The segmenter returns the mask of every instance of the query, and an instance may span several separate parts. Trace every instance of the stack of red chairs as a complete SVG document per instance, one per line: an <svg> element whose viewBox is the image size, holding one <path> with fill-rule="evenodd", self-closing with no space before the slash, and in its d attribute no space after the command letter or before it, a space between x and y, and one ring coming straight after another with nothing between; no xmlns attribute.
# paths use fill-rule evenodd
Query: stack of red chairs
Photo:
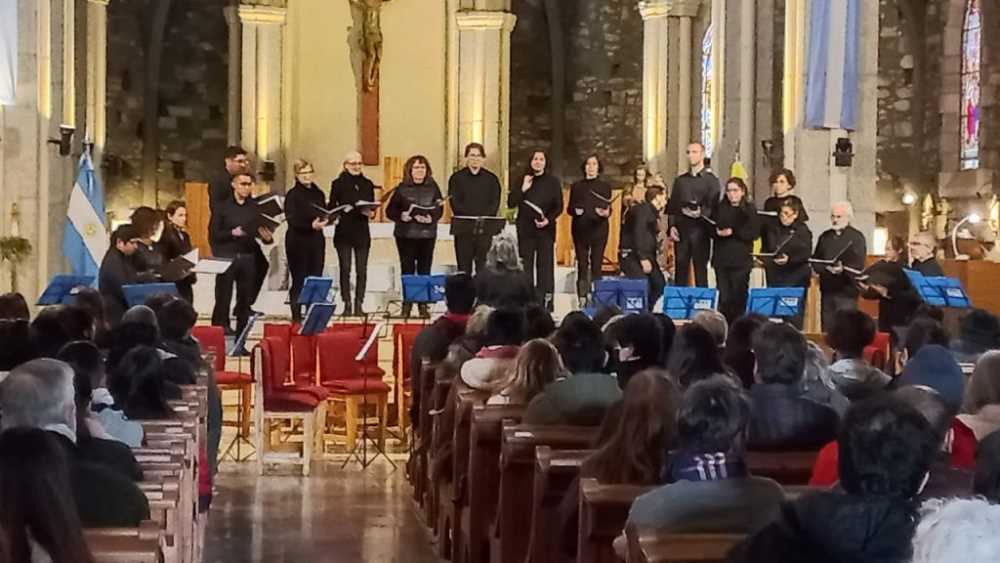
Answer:
<svg viewBox="0 0 1000 563"><path fill-rule="evenodd" d="M353 449L360 424L364 424L366 413L361 412L363 403L375 405L377 409L379 432L378 441L384 448L384 439L388 399L390 388L383 380L384 372L378 365L378 344L377 339L360 362L354 360L366 341L363 327L343 329L337 324L327 332L317 336L316 341L319 363L320 384L331 392L332 399L345 401L345 419L348 450Z"/></svg>
<svg viewBox="0 0 1000 563"><path fill-rule="evenodd" d="M217 384L221 391L237 391L239 395L239 415L236 423L222 423L228 426L238 426L241 438L249 439L250 428L251 394L253 379L250 373L226 370L226 342L223 328L218 326L197 326L192 329L192 335L200 344L204 352L211 351L214 355L214 362L213 367Z"/></svg>

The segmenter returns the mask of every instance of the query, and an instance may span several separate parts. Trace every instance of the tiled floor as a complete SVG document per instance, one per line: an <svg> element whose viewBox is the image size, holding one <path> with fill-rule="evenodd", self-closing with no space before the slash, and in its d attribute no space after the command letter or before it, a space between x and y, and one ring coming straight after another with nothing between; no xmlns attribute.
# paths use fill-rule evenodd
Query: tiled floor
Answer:
<svg viewBox="0 0 1000 563"><path fill-rule="evenodd" d="M204 562L209 563L250 563L309 562L438 563L426 529L416 516L402 467L394 471L384 460L379 460L363 472L355 462L342 469L339 462L316 462L311 477L303 478L292 468L273 469L258 479L254 463L224 463L217 479L217 493L208 524Z"/></svg>

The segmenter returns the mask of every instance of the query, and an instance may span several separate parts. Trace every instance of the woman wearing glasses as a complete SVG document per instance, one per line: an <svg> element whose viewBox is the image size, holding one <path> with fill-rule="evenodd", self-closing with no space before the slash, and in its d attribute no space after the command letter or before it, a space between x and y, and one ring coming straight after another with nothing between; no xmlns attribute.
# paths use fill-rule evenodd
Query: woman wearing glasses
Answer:
<svg viewBox="0 0 1000 563"><path fill-rule="evenodd" d="M302 159L294 161L295 184L287 193L285 201L285 212L288 225L288 229L285 239L285 247L291 279L291 285L289 296L293 322L302 322L302 308L297 302L307 276L322 276L324 267L325 245L323 229L327 224L327 217L321 212L326 198L322 191L314 182L315 169L311 163Z"/></svg>
<svg viewBox="0 0 1000 563"><path fill-rule="evenodd" d="M363 175L361 154L355 150L345 154L342 173L332 182L328 209L349 205L353 206L348 210L340 214L334 235L334 245L338 256L340 293L344 304L344 315L364 315L363 304L366 290L367 266L371 242L369 223L375 212L375 206L357 207L358 202L375 202L374 183ZM353 256L356 272L355 292L353 302L350 281Z"/></svg>

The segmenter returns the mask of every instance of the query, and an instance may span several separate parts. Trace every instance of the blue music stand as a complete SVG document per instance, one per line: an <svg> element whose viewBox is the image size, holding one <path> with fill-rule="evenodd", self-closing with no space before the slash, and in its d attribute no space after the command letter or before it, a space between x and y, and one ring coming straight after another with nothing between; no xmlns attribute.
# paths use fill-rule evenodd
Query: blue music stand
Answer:
<svg viewBox="0 0 1000 563"><path fill-rule="evenodd" d="M797 316L802 308L805 297L805 288L799 287L785 287L781 288L756 288L750 289L746 313L757 313L770 318L792 318Z"/></svg>
<svg viewBox="0 0 1000 563"><path fill-rule="evenodd" d="M80 286L91 287L96 280L95 276L59 274L53 277L46 288L38 298L36 305L42 306L64 304L70 303L74 288L75 289Z"/></svg>
<svg viewBox="0 0 1000 563"><path fill-rule="evenodd" d="M445 300L445 293L444 289L446 278L446 274L434 274L432 275L402 275L402 296L404 302L425 303L436 303Z"/></svg>
<svg viewBox="0 0 1000 563"><path fill-rule="evenodd" d="M251 314L246 325L241 333L236 338L232 347L227 355L230 356L237 356L237 353L244 350L246 342L251 331L257 320L261 315L255 314ZM242 371L242 366L240 366L240 370Z"/></svg>
<svg viewBox="0 0 1000 563"><path fill-rule="evenodd" d="M328 303L333 302L333 295L331 295L333 284L333 277L327 277L309 276L304 281L303 287L298 297L297 303L301 305L311 305L315 303Z"/></svg>
<svg viewBox="0 0 1000 563"><path fill-rule="evenodd" d="M960 279L941 276L935 276L933 277L925 277L925 287L930 291L934 292L934 297L928 295L925 299L928 304L952 308L961 308L966 309L972 307L971 300L963 288Z"/></svg>
<svg viewBox="0 0 1000 563"><path fill-rule="evenodd" d="M321 303L317 302L311 304L308 309L306 316L299 330L299 335L309 336L321 333L325 330L334 314L335 310L335 305L331 303Z"/></svg>
<svg viewBox="0 0 1000 563"><path fill-rule="evenodd" d="M690 320L699 310L711 310L716 309L718 300L718 290L713 288L668 286L664 288L663 299L663 312L675 320Z"/></svg>
<svg viewBox="0 0 1000 563"><path fill-rule="evenodd" d="M647 310L648 295L649 287L646 279L636 279L617 277L603 278L594 281L593 297L596 304L606 306L616 306L624 312L643 312Z"/></svg>
<svg viewBox="0 0 1000 563"><path fill-rule="evenodd" d="M131 307L144 304L147 298L153 295L166 294L175 296L179 296L175 283L150 283L144 284L125 285L122 287L128 306Z"/></svg>

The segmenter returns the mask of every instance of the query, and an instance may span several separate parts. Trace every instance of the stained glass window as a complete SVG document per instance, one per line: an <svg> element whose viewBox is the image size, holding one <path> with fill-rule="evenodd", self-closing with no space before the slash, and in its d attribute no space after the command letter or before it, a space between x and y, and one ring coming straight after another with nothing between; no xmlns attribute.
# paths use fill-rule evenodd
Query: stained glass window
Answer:
<svg viewBox="0 0 1000 563"><path fill-rule="evenodd" d="M979 0L968 0L965 14L962 41L961 98L961 170L974 169L979 168L979 158L981 133L980 129L981 117L980 103L981 81L980 67L982 38L982 18Z"/></svg>
<svg viewBox="0 0 1000 563"><path fill-rule="evenodd" d="M705 33L702 44L701 121L701 141L705 148L705 157L711 157L713 150L713 108L712 104L713 76L712 37L713 31L710 24Z"/></svg>

